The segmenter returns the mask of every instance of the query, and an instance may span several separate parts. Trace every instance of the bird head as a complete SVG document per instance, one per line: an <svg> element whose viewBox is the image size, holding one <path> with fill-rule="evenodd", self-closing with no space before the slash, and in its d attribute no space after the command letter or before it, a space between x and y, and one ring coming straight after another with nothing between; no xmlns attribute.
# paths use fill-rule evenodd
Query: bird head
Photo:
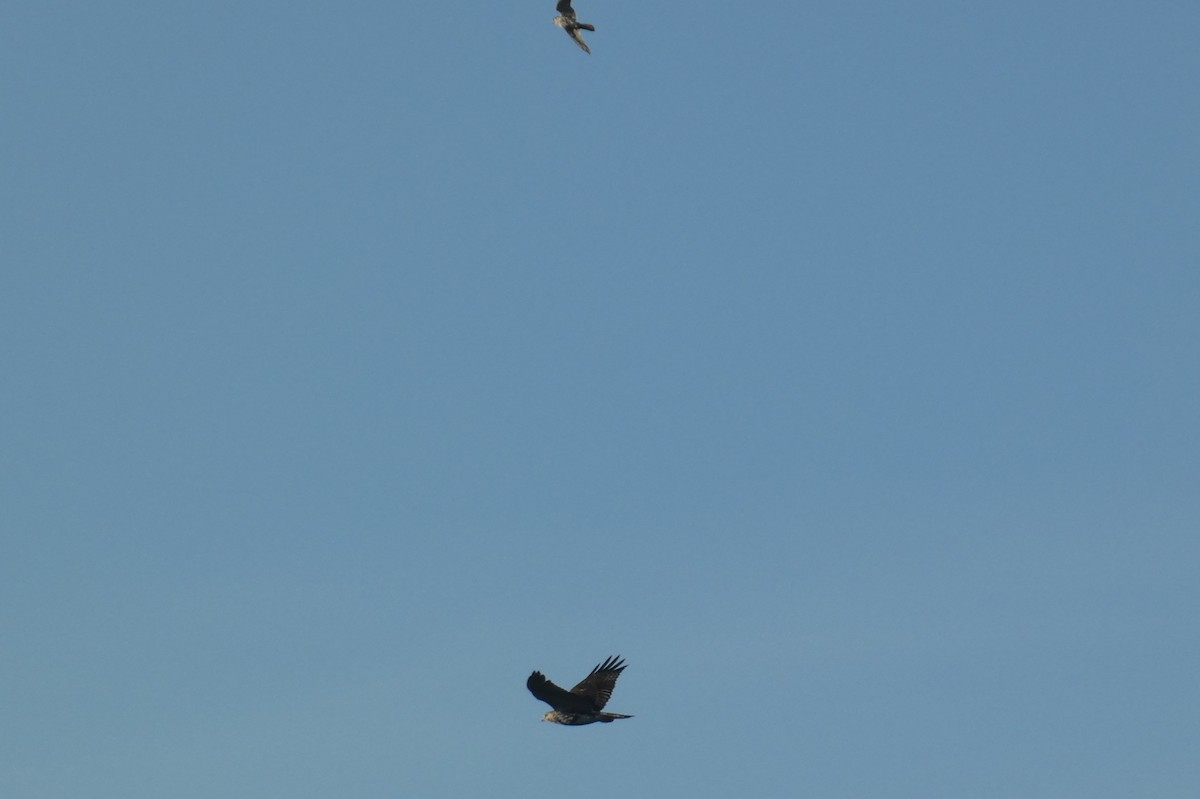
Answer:
<svg viewBox="0 0 1200 799"><path fill-rule="evenodd" d="M545 722L550 722L554 721L554 711L547 711L543 716L541 720Z"/></svg>

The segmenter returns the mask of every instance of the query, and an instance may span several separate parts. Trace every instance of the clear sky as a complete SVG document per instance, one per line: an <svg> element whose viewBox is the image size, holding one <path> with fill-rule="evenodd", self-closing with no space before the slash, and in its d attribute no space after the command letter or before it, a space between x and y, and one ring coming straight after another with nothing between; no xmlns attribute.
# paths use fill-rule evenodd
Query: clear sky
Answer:
<svg viewBox="0 0 1200 799"><path fill-rule="evenodd" d="M577 0L579 19L596 24L588 57L551 23L554 2L71 2L11 0L0 34L0 795L14 799L748 797L1196 798L1200 782L1200 320L1200 6L1193 2L785 3ZM523 681L535 667L568 686L614 653L630 662L609 707L635 719L579 729L545 724Z"/></svg>

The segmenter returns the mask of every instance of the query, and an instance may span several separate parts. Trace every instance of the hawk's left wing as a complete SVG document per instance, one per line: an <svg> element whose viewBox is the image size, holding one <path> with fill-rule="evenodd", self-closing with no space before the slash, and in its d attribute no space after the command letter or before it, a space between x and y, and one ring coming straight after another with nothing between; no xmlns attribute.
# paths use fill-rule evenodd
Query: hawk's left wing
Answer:
<svg viewBox="0 0 1200 799"><path fill-rule="evenodd" d="M570 693L588 699L594 710L599 711L607 704L615 687L616 682L626 665L618 655L607 659L602 663L595 667L589 675L572 689Z"/></svg>

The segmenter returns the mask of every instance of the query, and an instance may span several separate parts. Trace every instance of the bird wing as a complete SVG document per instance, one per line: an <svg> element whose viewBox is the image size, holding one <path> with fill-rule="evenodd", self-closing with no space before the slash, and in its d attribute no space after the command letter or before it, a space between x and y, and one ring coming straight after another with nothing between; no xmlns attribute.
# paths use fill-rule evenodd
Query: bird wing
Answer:
<svg viewBox="0 0 1200 799"><path fill-rule="evenodd" d="M527 681L527 687L534 697L550 705L553 709L566 712L581 713L589 712L593 710L591 701L566 690L555 684L538 671L534 671Z"/></svg>
<svg viewBox="0 0 1200 799"><path fill-rule="evenodd" d="M590 49L585 41L579 31L580 26L567 28L567 32L571 37L586 53L590 55Z"/></svg>
<svg viewBox="0 0 1200 799"><path fill-rule="evenodd" d="M556 10L561 14L570 18L575 18L575 13L571 5L571 0L559 0L556 6Z"/></svg>
<svg viewBox="0 0 1200 799"><path fill-rule="evenodd" d="M618 655L607 659L595 667L589 675L572 689L570 693L586 698L596 711L602 710L609 700L619 677L626 665Z"/></svg>

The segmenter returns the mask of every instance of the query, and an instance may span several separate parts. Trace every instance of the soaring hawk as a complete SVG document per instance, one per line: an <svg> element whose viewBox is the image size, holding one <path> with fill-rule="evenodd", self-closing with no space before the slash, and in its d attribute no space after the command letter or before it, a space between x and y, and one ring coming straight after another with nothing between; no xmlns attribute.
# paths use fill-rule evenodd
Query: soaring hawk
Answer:
<svg viewBox="0 0 1200 799"><path fill-rule="evenodd" d="M625 665L620 656L610 657L593 669L590 674L569 691L562 688L550 681L539 671L534 671L527 681L527 687L534 697L550 705L553 709L543 715L543 721L567 725L584 725L598 722L609 723L616 719L632 718L628 715L602 712Z"/></svg>
<svg viewBox="0 0 1200 799"><path fill-rule="evenodd" d="M571 0L558 0L556 8L560 16L554 18L553 23L562 28L586 53L590 54L590 49L581 35L580 30L595 31L593 24L577 22L576 14L571 5Z"/></svg>

